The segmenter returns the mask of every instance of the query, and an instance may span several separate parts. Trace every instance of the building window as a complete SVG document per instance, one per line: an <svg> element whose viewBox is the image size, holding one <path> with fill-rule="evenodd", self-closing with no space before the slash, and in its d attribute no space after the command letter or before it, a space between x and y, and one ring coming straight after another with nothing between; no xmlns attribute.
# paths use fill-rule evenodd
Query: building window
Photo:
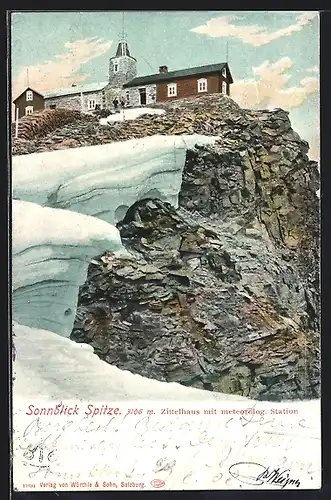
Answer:
<svg viewBox="0 0 331 500"><path fill-rule="evenodd" d="M128 91L126 93L126 103L129 104L130 104L130 95Z"/></svg>
<svg viewBox="0 0 331 500"><path fill-rule="evenodd" d="M222 76L226 78L227 74L226 72L226 68L224 67L222 70Z"/></svg>
<svg viewBox="0 0 331 500"><path fill-rule="evenodd" d="M25 109L25 115L31 115L33 112L33 106L27 106Z"/></svg>
<svg viewBox="0 0 331 500"><path fill-rule="evenodd" d="M227 86L226 82L223 81L222 84L222 94L227 94Z"/></svg>
<svg viewBox="0 0 331 500"><path fill-rule="evenodd" d="M172 83L167 85L168 92L167 96L170 97L178 96L177 95L177 85L176 83Z"/></svg>
<svg viewBox="0 0 331 500"><path fill-rule="evenodd" d="M50 107L50 109L56 109L56 104L51 104Z"/></svg>
<svg viewBox="0 0 331 500"><path fill-rule="evenodd" d="M119 66L117 62L115 62L113 68L114 66L114 72L118 72L119 68Z"/></svg>
<svg viewBox="0 0 331 500"><path fill-rule="evenodd" d="M198 85L198 90L199 94L201 92L207 92L207 79L200 79L197 81Z"/></svg>
<svg viewBox="0 0 331 500"><path fill-rule="evenodd" d="M27 90L29 91L26 91L26 101L32 101L33 99L33 92L31 90Z"/></svg>
<svg viewBox="0 0 331 500"><path fill-rule="evenodd" d="M96 101L94 100L88 100L88 110L94 110L96 105Z"/></svg>

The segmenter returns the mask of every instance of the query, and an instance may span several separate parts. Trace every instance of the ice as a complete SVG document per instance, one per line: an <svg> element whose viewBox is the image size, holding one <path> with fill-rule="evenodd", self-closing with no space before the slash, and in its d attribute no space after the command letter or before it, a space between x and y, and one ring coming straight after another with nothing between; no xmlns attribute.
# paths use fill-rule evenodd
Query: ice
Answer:
<svg viewBox="0 0 331 500"><path fill-rule="evenodd" d="M102 118L99 120L99 124L106 125L113 122L133 120L139 117L147 114L152 115L161 115L165 113L165 110L160 109L148 108L134 108L130 109L126 109L122 110L118 113L110 115L106 118Z"/></svg>
<svg viewBox="0 0 331 500"><path fill-rule="evenodd" d="M124 251L118 230L110 224L123 217L127 208L139 199L151 196L160 197L176 205L187 148L192 148L196 144L209 144L215 141L215 137L192 135L188 136L157 136L105 145L79 148L36 154L17 156L13 158L13 197L17 198L13 203L13 315L17 321L28 326L49 330L63 336L69 336L73 325L79 288L85 281L89 260L106 251Z"/></svg>
<svg viewBox="0 0 331 500"><path fill-rule="evenodd" d="M177 207L187 148L191 149L196 145L213 144L217 138L203 135L157 136L118 142L109 144L25 155L14 156L12 171L13 198L24 200L55 208L62 208L97 217L113 224L119 220L128 207L140 199L148 197L157 197Z"/></svg>
<svg viewBox="0 0 331 500"><path fill-rule="evenodd" d="M79 288L86 280L87 268L92 258L106 251L116 251L125 254L117 228L101 220L81 214L60 209L54 209L23 201L13 200L12 209L12 253L13 271L12 275L13 297L12 309L14 319L26 325L37 328L50 329L61 336L70 336L75 315Z"/></svg>

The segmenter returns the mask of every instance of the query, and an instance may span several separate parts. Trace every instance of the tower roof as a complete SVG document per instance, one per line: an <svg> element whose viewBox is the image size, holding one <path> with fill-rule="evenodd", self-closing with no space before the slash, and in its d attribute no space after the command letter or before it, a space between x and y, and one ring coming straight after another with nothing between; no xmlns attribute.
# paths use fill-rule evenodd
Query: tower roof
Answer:
<svg viewBox="0 0 331 500"><path fill-rule="evenodd" d="M110 60L111 60L118 57L125 56L129 57L134 60L136 61L136 59L131 55L128 47L128 43L124 40L120 40L118 44L115 56L111 57Z"/></svg>
<svg viewBox="0 0 331 500"><path fill-rule="evenodd" d="M125 41L120 41L118 44L117 50L116 53L116 57L125 56L131 57L127 42Z"/></svg>

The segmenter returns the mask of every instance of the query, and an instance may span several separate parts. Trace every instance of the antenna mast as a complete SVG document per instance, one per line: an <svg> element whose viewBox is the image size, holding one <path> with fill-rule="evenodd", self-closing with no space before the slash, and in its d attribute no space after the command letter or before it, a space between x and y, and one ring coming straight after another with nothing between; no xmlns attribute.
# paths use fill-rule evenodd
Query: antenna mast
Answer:
<svg viewBox="0 0 331 500"><path fill-rule="evenodd" d="M154 71L154 69L151 65L145 58L144 56L141 56L143 60L147 63L151 70Z"/></svg>
<svg viewBox="0 0 331 500"><path fill-rule="evenodd" d="M229 61L229 53L228 40L226 43L226 63L230 62Z"/></svg>
<svg viewBox="0 0 331 500"><path fill-rule="evenodd" d="M122 12L122 30L119 34L118 32L119 40L119 41L121 45L121 55L124 56L125 54L125 45L124 45L127 40L127 33L125 33L125 12Z"/></svg>
<svg viewBox="0 0 331 500"><path fill-rule="evenodd" d="M125 14L123 10L122 15L122 32L121 37L122 35L122 39L123 41L125 36L124 29L124 21L125 17L124 16Z"/></svg>
<svg viewBox="0 0 331 500"><path fill-rule="evenodd" d="M27 87L29 87L29 72L28 68L26 69L27 75Z"/></svg>

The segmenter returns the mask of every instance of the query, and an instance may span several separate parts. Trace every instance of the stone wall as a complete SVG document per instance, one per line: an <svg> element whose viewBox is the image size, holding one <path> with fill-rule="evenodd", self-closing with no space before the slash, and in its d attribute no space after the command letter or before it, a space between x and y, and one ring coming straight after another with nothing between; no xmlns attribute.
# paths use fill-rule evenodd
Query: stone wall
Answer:
<svg viewBox="0 0 331 500"><path fill-rule="evenodd" d="M81 111L81 102L80 95L76 95L65 96L61 96L50 98L45 99L45 109L50 109L52 105L53 106L64 108L72 110L76 110Z"/></svg>
<svg viewBox="0 0 331 500"><path fill-rule="evenodd" d="M105 105L106 109L112 109L113 107L112 101L113 101L116 96L119 100L122 96L125 98L125 93L122 89L121 87L114 87L110 85L105 89Z"/></svg>
<svg viewBox="0 0 331 500"><path fill-rule="evenodd" d="M142 105L140 103L140 97L139 88L146 88L146 105L155 104L156 96L156 85L154 84L150 84L150 85L128 88L126 90L129 94L129 106L130 106L134 107Z"/></svg>
<svg viewBox="0 0 331 500"><path fill-rule="evenodd" d="M114 86L120 86L136 77L137 73L137 64L135 59L131 57L127 56L121 56L119 57L114 57L110 59L109 64L109 83ZM114 63L118 64L118 71L114 73Z"/></svg>
<svg viewBox="0 0 331 500"><path fill-rule="evenodd" d="M80 94L61 96L50 98L45 99L45 108L48 109L53 105L58 107L81 111L85 112L89 111L88 108L88 100L95 100L96 104L99 104L101 108L105 106L104 94L103 90L83 94L83 99Z"/></svg>

